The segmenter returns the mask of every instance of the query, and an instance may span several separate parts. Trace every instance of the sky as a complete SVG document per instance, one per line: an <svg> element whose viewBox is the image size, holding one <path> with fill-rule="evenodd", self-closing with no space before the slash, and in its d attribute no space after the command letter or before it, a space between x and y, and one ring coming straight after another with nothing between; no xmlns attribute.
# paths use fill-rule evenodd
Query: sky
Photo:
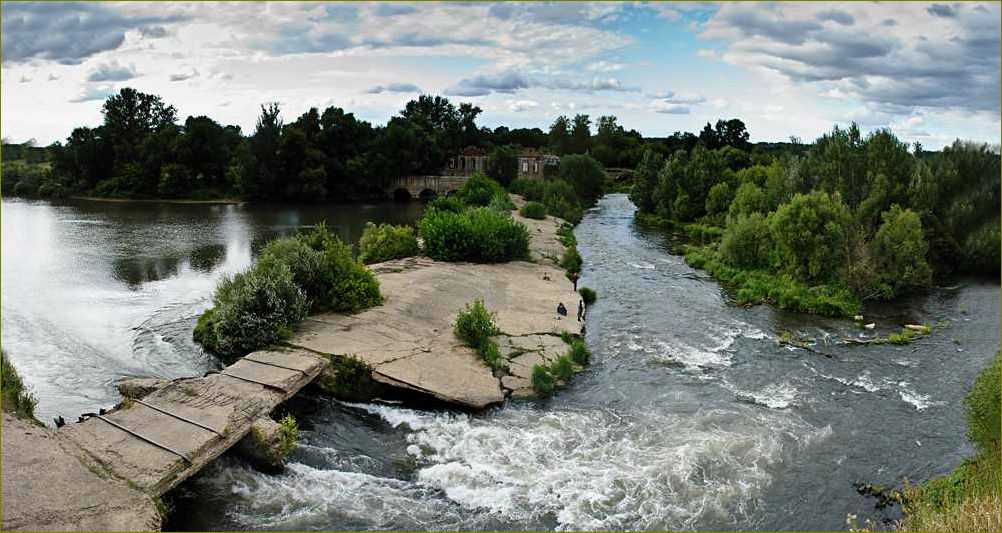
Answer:
<svg viewBox="0 0 1002 533"><path fill-rule="evenodd" d="M177 108L179 117L205 115L251 134L262 103L279 102L284 120L291 121L311 107L339 106L374 124L383 124L419 94L442 94L454 102L472 102L482 109L479 125L547 128L559 114L617 115L620 125L652 137L697 130L718 119L741 118L755 141L813 140L837 124L858 123L865 132L888 126L902 139L936 150L958 138L998 144L1000 135L1000 9L999 3L874 2L621 3L365 2L337 3L267 2L2 2L0 78L0 134L12 143L33 139L41 146L67 137L75 126L100 124L103 99L126 86L156 94Z"/></svg>

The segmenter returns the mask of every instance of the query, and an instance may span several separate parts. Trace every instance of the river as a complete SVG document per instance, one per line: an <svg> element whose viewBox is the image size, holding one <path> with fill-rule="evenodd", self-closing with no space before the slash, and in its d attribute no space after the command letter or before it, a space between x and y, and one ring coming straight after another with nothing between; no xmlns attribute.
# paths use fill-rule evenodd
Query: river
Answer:
<svg viewBox="0 0 1002 533"><path fill-rule="evenodd" d="M737 307L709 277L686 266L668 235L635 226L632 203L619 194L604 197L575 230L585 263L581 284L597 289L600 298L589 312L587 340L595 355L592 365L556 396L541 402L514 402L480 413L347 403L307 394L287 405L301 423L301 442L283 475L260 474L233 457L219 460L175 492L168 528L188 530L622 530L844 530L847 512L878 518L895 516L895 510L879 512L851 486L857 480L897 485L903 477L920 480L949 472L973 451L965 439L961 399L968 385L999 347L999 284L971 278L948 279L927 293L866 310L882 335L910 322L935 324L933 334L906 346L836 346L834 340L861 334L853 322L780 312L767 306ZM72 414L117 400L110 383L123 374L177 376L195 374L218 364L190 342L190 330L219 276L247 266L257 242L324 218L353 240L366 217L402 220L418 216L396 205L333 209L328 207L52 205L3 201L3 345L40 398L40 414ZM819 353L778 345L783 330L817 339Z"/></svg>

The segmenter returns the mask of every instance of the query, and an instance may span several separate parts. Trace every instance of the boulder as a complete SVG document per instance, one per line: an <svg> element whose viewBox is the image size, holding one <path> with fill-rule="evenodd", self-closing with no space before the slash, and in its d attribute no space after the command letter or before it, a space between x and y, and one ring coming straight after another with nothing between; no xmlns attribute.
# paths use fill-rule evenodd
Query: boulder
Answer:
<svg viewBox="0 0 1002 533"><path fill-rule="evenodd" d="M294 443L290 443L279 423L269 418L262 417L255 420L248 434L233 447L233 451L256 468L265 472L279 472L283 470L285 457L291 450Z"/></svg>
<svg viewBox="0 0 1002 533"><path fill-rule="evenodd" d="M130 378L121 381L116 384L117 389L123 397L134 399L140 399L167 385L170 381L156 378Z"/></svg>

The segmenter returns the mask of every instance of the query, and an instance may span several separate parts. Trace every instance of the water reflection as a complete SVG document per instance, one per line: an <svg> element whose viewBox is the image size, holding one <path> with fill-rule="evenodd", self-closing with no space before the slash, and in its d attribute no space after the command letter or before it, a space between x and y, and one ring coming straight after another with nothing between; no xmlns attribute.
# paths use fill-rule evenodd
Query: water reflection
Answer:
<svg viewBox="0 0 1002 533"><path fill-rule="evenodd" d="M265 241L323 222L347 242L357 242L366 222L413 223L423 209L420 203L351 205L339 204L282 205L256 204L224 205L182 205L147 203L77 202L62 204L4 199L2 205L2 344L39 398L38 414L45 421L58 414L69 417L115 403L119 397L112 384L125 375L173 378L201 374L219 363L191 341L191 332L197 315L208 306L212 290L220 276L245 269Z"/></svg>

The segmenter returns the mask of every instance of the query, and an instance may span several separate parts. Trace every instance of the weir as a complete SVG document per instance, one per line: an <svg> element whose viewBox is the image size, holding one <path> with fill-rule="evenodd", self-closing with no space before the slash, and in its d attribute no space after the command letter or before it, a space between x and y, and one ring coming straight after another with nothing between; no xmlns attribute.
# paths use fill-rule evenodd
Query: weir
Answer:
<svg viewBox="0 0 1002 533"><path fill-rule="evenodd" d="M161 496L220 456L247 435L256 420L267 415L321 374L328 361L321 356L298 349L276 348L249 354L219 372L202 377L175 380L140 400L126 400L118 410L87 417L84 421L69 424L54 432L38 428L21 428L14 419L4 419L3 458L3 530L91 529L126 530L155 528L160 520L142 507L152 507L154 498ZM94 501L94 493L106 495ZM66 497L53 497L56 491Z"/></svg>

